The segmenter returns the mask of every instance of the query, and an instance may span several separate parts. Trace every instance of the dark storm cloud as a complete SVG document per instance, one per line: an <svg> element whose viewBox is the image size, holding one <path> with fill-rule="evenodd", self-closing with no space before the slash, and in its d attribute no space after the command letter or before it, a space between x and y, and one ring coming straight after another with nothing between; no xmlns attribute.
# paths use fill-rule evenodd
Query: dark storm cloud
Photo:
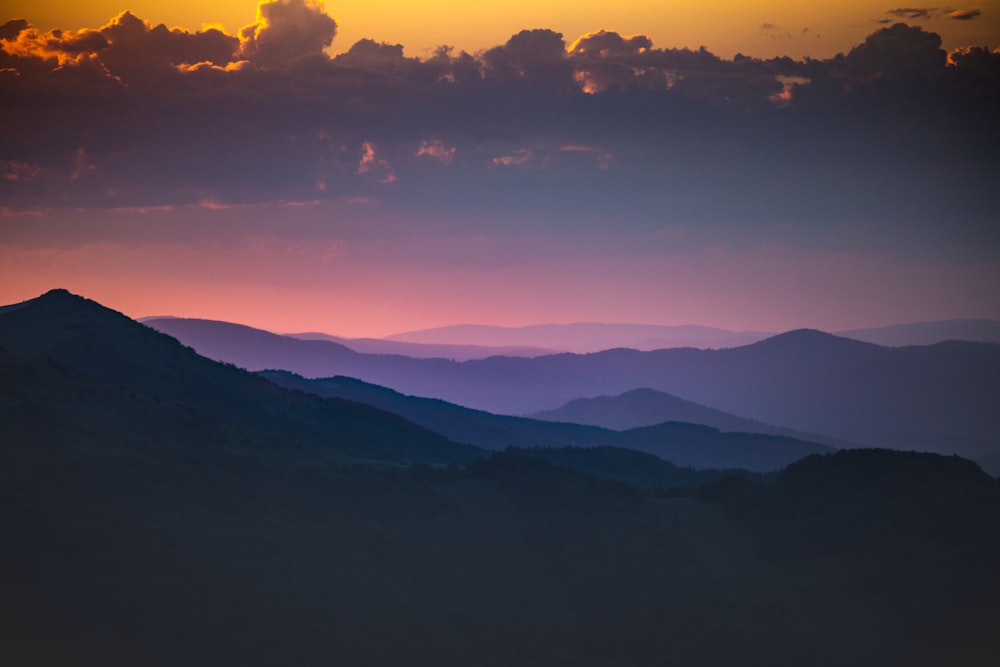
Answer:
<svg viewBox="0 0 1000 667"><path fill-rule="evenodd" d="M658 48L647 36L598 31L570 42L551 30L523 30L501 45L473 55L442 47L427 59L406 58L401 46L362 39L334 59L323 52L336 35L336 24L314 3L288 0L262 3L257 21L235 37L216 30L190 32L151 25L126 12L99 29L42 33L20 20L0 25L0 121L5 129L0 136L0 197L10 210L46 206L107 207L321 201L380 201L399 210L437 209L445 219L476 221L483 210L508 211L516 220L547 219L549 224L626 224L652 228L674 221L735 226L812 225L802 236L815 238L817 224L879 218L916 229L947 219L983 227L993 214L989 191L999 177L997 54L973 49L946 54L936 34L899 23L876 32L848 53L824 60L721 58L705 49Z"/></svg>

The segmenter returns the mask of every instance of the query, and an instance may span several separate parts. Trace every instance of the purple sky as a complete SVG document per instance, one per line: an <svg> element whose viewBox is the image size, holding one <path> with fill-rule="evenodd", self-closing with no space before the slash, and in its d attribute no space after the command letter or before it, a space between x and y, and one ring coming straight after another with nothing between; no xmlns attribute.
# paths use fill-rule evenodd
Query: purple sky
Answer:
<svg viewBox="0 0 1000 667"><path fill-rule="evenodd" d="M596 34L567 53L567 37L546 30L522 31L504 44L477 54L445 52L426 60L405 58L400 47L363 41L333 59L326 52L337 26L297 0L291 0L287 18L243 41L218 31L169 31L124 14L100 29L45 34L13 21L0 30L0 303L17 301L63 286L134 316L169 314L232 320L276 330L321 330L343 335L374 335L463 322L516 325L546 322L621 321L775 330L807 326L834 330L904 321L1000 316L1000 123L1000 53L976 49L946 53L935 34L901 24L878 31L846 54L825 60L730 59L610 33Z"/></svg>

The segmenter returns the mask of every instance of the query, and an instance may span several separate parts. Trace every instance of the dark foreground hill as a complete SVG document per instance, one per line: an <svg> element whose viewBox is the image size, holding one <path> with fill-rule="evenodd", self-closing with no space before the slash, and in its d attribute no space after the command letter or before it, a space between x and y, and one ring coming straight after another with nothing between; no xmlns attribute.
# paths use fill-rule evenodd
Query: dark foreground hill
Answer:
<svg viewBox="0 0 1000 667"><path fill-rule="evenodd" d="M44 413L23 412L23 423L38 427L28 439L5 440L0 451L0 528L6 540L0 559L0 660L17 665L359 665L436 664L601 666L606 664L704 666L722 664L815 665L992 665L996 649L997 547L986 536L1000 519L993 494L980 482L975 504L952 498L964 485L942 483L932 469L900 481L937 496L912 507L876 493L822 495L800 511L781 502L803 503L802 492L774 491L765 509L746 517L694 499L661 500L526 458L506 455L459 470L347 468L312 459L269 460L211 447L214 434L195 424L181 428L149 405L150 425L162 438L124 431L109 445L99 430L48 429ZM67 403L83 388L87 413L109 403L108 419L120 412L112 399L40 365L27 372L40 383L61 385ZM808 488L851 488L822 470L808 477ZM943 544L936 531L912 531L912 526L953 526Z"/></svg>
<svg viewBox="0 0 1000 667"><path fill-rule="evenodd" d="M313 456L336 461L369 460L448 463L467 461L480 453L474 448L454 443L385 411L338 399L325 400L289 391L242 370L206 359L172 339L96 303L57 289L33 300L0 311L0 346L10 354L9 372L26 376L39 367L76 377L81 386L92 386L92 390L80 389L80 400L86 399L89 391L105 393L122 407L115 422L149 405L159 406L176 417L174 423L215 431L219 447L247 442L247 448L260 448L265 444L299 448ZM80 409L75 427L83 431L103 429L107 402L102 400L93 419ZM36 410L57 412L64 407L53 396L46 406L44 395L24 398ZM139 416L134 428L158 437L154 429L144 427ZM11 381L12 391L18 391L21 382Z"/></svg>
<svg viewBox="0 0 1000 667"><path fill-rule="evenodd" d="M446 467L401 466L402 444L358 465L364 446L380 447L382 429L369 433L349 426L357 411L382 412L348 403L337 417L324 416L335 402L288 392L242 372L173 353L177 344L70 295L57 294L0 315L0 665L368 666L411 665L555 666L653 665L994 665L998 646L998 484L966 461L895 453L818 457L791 467L770 488L741 477L715 481L703 494L714 502L646 496L629 485L604 482L528 456L505 454ZM287 414L317 413L306 429ZM328 445L306 436L333 428ZM456 451L440 438L425 451ZM247 404L260 413L239 424ZM573 459L579 452L547 451Z"/></svg>
<svg viewBox="0 0 1000 667"><path fill-rule="evenodd" d="M790 437L755 433L727 433L707 426L685 423L667 423L620 432L581 424L552 422L490 413L467 408L440 400L407 396L389 389L350 378L336 377L310 380L284 371L262 371L261 375L280 385L329 397L336 397L368 404L394 413L458 442L466 442L486 449L609 446L645 452L678 465L706 469L743 469L760 472L776 470L809 454L830 452L831 448L822 444Z"/></svg>
<svg viewBox="0 0 1000 667"><path fill-rule="evenodd" d="M208 331L176 332L181 341L193 345L202 354L252 370L283 369L308 377L350 376L410 395L431 397L494 413L525 414L557 408L576 398L618 394L645 387L735 415L803 433L814 433L865 445L955 453L973 458L995 455L1000 448L1000 345L953 341L926 346L888 348L809 330L792 331L743 347L716 350L668 349L645 352L617 349L584 355L564 354L529 358L496 357L459 363L441 359L417 359L388 355L365 355L322 341L299 341L243 327L214 323Z"/></svg>
<svg viewBox="0 0 1000 667"><path fill-rule="evenodd" d="M894 664L983 664L1000 646L995 626L1000 617L994 598L1000 590L1000 573L992 555L1000 552L1000 483L968 460L931 454L880 450L846 450L830 455L808 457L787 467L770 487L735 478L707 485L702 491L705 498L724 507L752 531L764 557L793 571L808 563L831 562L829 586L844 586L844 595L871 605L869 611L880 618L879 635L898 638L900 648L909 657ZM960 618L936 618L929 604L959 610ZM886 609L893 609L888 617L880 617Z"/></svg>

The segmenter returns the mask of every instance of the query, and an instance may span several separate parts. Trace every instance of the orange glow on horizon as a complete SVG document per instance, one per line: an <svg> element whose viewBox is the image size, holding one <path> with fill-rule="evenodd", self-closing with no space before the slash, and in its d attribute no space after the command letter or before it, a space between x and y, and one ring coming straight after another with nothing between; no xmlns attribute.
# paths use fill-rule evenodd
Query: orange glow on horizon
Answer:
<svg viewBox="0 0 1000 667"><path fill-rule="evenodd" d="M846 0L806 3L790 0L765 0L751 3L724 0L702 3L664 3L657 0L628 0L594 7L571 0L552 0L543 4L526 0L484 0L474 3L451 0L430 0L423 2L345 0L326 4L326 12L338 22L338 32L330 51L340 54L361 38L405 46L408 57L428 57L437 46L448 45L472 53L501 44L521 29L548 28L561 32L568 46L580 37L603 28L624 35L647 35L655 48L705 47L717 55L730 59L736 52L754 56L829 57L851 48L884 23L906 18L890 12L900 7L897 1ZM209 4L187 0L165 3L159 0L94 0L89 3L66 3L55 0L9 0L5 4L9 18L26 18L40 30L97 28L126 9L145 21L193 30L222 25L231 36L255 22L260 15L254 0L226 0ZM965 46L1000 47L1000 0L979 0L971 7L942 10L913 23L942 35L947 50Z"/></svg>

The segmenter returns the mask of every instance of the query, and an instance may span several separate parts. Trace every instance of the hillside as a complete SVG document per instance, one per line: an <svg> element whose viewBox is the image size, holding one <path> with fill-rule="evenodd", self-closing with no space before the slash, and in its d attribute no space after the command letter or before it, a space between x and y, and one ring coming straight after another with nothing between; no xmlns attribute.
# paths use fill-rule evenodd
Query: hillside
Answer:
<svg viewBox="0 0 1000 667"><path fill-rule="evenodd" d="M76 375L81 383L93 384L93 392L116 392L122 400L163 407L191 422L203 423L227 435L222 442L282 443L289 447L306 448L310 455L330 460L422 461L444 463L466 461L478 455L476 448L458 445L389 413L347 401L296 394L242 370L201 357L172 338L137 323L117 312L59 289L0 312L0 344L14 362L29 364L26 368L47 365ZM100 431L107 427L104 419L80 422L82 428ZM56 415L64 404L53 400L51 408ZM30 395L26 400L44 400ZM141 421L131 427L142 429Z"/></svg>
<svg viewBox="0 0 1000 667"><path fill-rule="evenodd" d="M373 338L345 338L322 333L308 332L306 333L287 333L282 335L301 340L325 340L343 345L355 351L370 354L389 354L400 355L416 358L440 358L458 361L487 358L493 356L507 356L534 357L563 351L529 346L492 346L461 344L443 344L419 343ZM166 333L170 323L162 323L155 318L145 323Z"/></svg>
<svg viewBox="0 0 1000 667"><path fill-rule="evenodd" d="M487 449L609 446L645 452L678 465L698 468L743 469L760 472L773 471L809 454L830 452L830 448L815 442L787 437L762 434L726 433L710 427L701 427L691 424L661 424L651 428L630 429L622 432L571 423L561 423L495 414L467 408L440 400L407 396L389 389L350 378L338 377L311 380L282 371L265 371L260 374L280 385L329 397L336 397L369 404L394 413L458 442L465 442Z"/></svg>
<svg viewBox="0 0 1000 667"><path fill-rule="evenodd" d="M546 324L511 327L464 324L388 335L385 340L435 344L472 344L496 346L518 345L545 348L583 354L614 348L627 348L646 351L657 349L682 347L707 348L733 347L753 343L773 334L767 332L745 331L733 331L712 327L693 325L661 325L614 323L573 323L569 324Z"/></svg>
<svg viewBox="0 0 1000 667"><path fill-rule="evenodd" d="M842 336L881 345L890 346L929 345L950 340L955 340L996 343L1000 343L1000 322L988 319L956 319L943 321L910 323L904 323L880 327L848 330L837 333Z"/></svg>
<svg viewBox="0 0 1000 667"><path fill-rule="evenodd" d="M486 457L373 407L286 390L247 373L199 357L170 339L82 298L57 291L0 312L0 535L0 663L18 665L274 665L375 667L404 664L509 665L574 667L743 664L792 665L992 665L997 651L1000 485L973 465L957 458L889 452L847 452L807 458L768 478L682 469L634 452L612 448L517 450ZM643 493L634 485L599 480L587 471L645 486L704 484L698 498ZM709 436L712 428L667 423L651 429Z"/></svg>
<svg viewBox="0 0 1000 667"><path fill-rule="evenodd" d="M528 416L534 419L592 425L614 430L621 430L658 424L669 421L677 421L706 425L724 432L740 432L777 435L826 443L838 447L848 446L848 443L832 441L822 436L804 434L726 413L652 389L637 389L615 396L602 396L576 399L554 410L542 411Z"/></svg>
<svg viewBox="0 0 1000 667"><path fill-rule="evenodd" d="M557 408L576 398L618 394L645 387L754 421L859 444L960 454L974 458L995 455L1000 446L1000 345L953 341L924 346L889 348L809 330L792 331L750 345L721 350L668 349L646 352L618 349L583 355L563 354L529 358L496 357L459 362L356 353L333 343L295 340L262 332L216 325L212 336L177 335L204 354L251 370L282 369L310 378L341 375L388 387L405 394L435 398L494 413L529 414Z"/></svg>

